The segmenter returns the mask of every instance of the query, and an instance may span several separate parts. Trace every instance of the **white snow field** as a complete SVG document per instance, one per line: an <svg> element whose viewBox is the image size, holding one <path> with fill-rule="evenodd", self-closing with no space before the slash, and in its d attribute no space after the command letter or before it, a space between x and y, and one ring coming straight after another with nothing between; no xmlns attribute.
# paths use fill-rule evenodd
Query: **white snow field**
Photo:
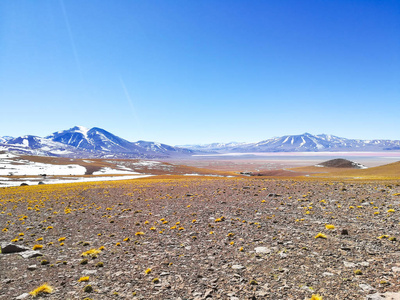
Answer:
<svg viewBox="0 0 400 300"><path fill-rule="evenodd" d="M31 185L36 185L40 182L47 184L82 182L97 181L124 180L148 177L153 175L147 175L135 172L124 166L120 166L123 170L119 170L106 167L102 168L98 171L93 173L94 176L90 177L74 177L85 175L86 171L86 168L80 165L76 164L60 165L35 162L19 158L19 156L12 153L0 153L0 187L14 186L18 186L24 183ZM37 177L21 178L15 179L13 176L35 176ZM52 178L52 176L72 176L70 177ZM97 175L121 175L119 176L95 176Z"/></svg>
<svg viewBox="0 0 400 300"><path fill-rule="evenodd" d="M39 180L22 180L2 181L5 179L0 179L0 187L4 187L19 186L23 183L30 185L38 185L38 182L42 182L45 184L55 184L68 183L89 182L104 181L127 180L141 178L149 177L155 175L135 175L129 176L123 175L125 176L112 176L108 177L104 176L92 177L68 177L51 179Z"/></svg>

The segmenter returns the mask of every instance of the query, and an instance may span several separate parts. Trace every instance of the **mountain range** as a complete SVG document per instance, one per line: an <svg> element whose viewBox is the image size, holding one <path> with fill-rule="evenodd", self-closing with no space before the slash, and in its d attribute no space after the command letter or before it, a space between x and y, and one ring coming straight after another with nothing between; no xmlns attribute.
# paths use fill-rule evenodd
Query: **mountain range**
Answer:
<svg viewBox="0 0 400 300"><path fill-rule="evenodd" d="M288 135L280 137L276 137L255 143L240 143L218 144L214 143L205 145L185 145L185 148L190 149L195 151L198 150L216 151L226 153L232 152L233 153L271 152L317 152L330 151L334 152L345 151L381 151L400 150L400 140L371 140L349 139L326 134L313 135L309 133L305 133L300 135Z"/></svg>
<svg viewBox="0 0 400 300"><path fill-rule="evenodd" d="M155 142L143 141L131 142L117 136L103 129L96 127L90 129L80 126L76 126L71 129L55 132L45 137L29 135L14 138L9 136L0 137L0 150L7 150L29 155L98 158L163 158L189 156L196 154L215 153L242 153L265 152L317 152L330 151L334 152L345 151L381 151L400 150L400 140L371 140L349 139L325 134L313 135L309 133L298 135L288 135L269 139L255 143L215 143L203 145L192 145L172 146Z"/></svg>
<svg viewBox="0 0 400 300"><path fill-rule="evenodd" d="M174 147L159 143L143 141L131 142L117 136L103 129L96 127L89 129L82 126L76 126L70 129L56 132L43 138L43 137L28 135L15 138L7 137L0 138L0 150L7 150L29 155L52 156L96 158L163 158L177 156L191 155L193 150Z"/></svg>

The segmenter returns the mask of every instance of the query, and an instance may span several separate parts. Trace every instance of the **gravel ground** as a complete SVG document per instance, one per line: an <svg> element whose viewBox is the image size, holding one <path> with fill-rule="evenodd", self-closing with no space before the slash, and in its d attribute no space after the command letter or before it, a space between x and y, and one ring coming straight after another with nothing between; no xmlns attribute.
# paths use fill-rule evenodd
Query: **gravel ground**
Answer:
<svg viewBox="0 0 400 300"><path fill-rule="evenodd" d="M0 254L0 299L31 299L27 294L45 282L53 288L53 293L38 295L45 299L308 299L319 293L324 299L365 299L371 294L399 291L400 259L399 238L400 186L392 182L337 182L326 180L312 180L245 178L171 177L171 179L154 178L128 181L6 188L0 189L0 242L25 246L31 249L36 245L43 246L40 257L24 258L18 253ZM82 257L82 252L105 247L97 255ZM333 225L334 229L328 229L326 224ZM321 232L322 238L315 238Z"/></svg>

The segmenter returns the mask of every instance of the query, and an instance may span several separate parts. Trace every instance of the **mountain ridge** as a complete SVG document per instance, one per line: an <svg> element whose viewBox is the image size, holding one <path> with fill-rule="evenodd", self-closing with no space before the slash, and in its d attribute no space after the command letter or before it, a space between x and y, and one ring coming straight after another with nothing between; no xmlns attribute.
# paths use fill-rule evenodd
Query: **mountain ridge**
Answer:
<svg viewBox="0 0 400 300"><path fill-rule="evenodd" d="M119 137L99 127L94 127L90 129L82 126L76 126L69 129L55 132L43 138L38 136L28 135L15 138L4 138L0 139L0 150L6 150L26 154L45 156L55 156L81 158L158 158L166 158L176 156L183 156L192 154L193 150L183 149L159 143L142 141L132 142Z"/></svg>
<svg viewBox="0 0 400 300"><path fill-rule="evenodd" d="M134 142L129 141L98 127L88 128L81 126L76 126L69 129L55 132L45 137L40 137L32 135L27 135L14 138L8 136L0 137L0 150L8 150L30 155L55 156L81 158L165 158L187 156L195 154L253 153L272 152L313 152L368 151L372 152L400 150L400 140L372 140L348 139L329 134L319 134L315 135L308 133L275 137L254 143L237 142L196 145L172 146L160 143L141 140Z"/></svg>
<svg viewBox="0 0 400 300"><path fill-rule="evenodd" d="M217 151L226 153L231 152L235 153L258 152L322 152L330 151L334 152L345 151L381 151L400 150L400 140L372 140L350 139L339 137L329 134L321 134L315 135L308 133L297 135L287 135L280 137L275 137L255 143L239 143L227 146L227 147L214 146L219 144L217 143L199 145L185 145L185 148L194 150L201 149L206 149L210 151Z"/></svg>

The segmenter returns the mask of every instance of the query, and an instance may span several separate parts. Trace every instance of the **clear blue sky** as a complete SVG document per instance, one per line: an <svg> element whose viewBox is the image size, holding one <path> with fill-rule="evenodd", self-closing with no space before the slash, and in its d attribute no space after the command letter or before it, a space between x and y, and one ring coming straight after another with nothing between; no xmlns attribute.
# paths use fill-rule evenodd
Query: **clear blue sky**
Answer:
<svg viewBox="0 0 400 300"><path fill-rule="evenodd" d="M28 134L42 136L78 125L103 128L130 141L145 140L176 144L240 141L253 142L287 134L314 133L327 133L350 138L374 139L400 139L400 1L344 0L327 1L295 0L226 1L206 0L143 1L1 0L0 5L0 135L18 136Z"/></svg>

